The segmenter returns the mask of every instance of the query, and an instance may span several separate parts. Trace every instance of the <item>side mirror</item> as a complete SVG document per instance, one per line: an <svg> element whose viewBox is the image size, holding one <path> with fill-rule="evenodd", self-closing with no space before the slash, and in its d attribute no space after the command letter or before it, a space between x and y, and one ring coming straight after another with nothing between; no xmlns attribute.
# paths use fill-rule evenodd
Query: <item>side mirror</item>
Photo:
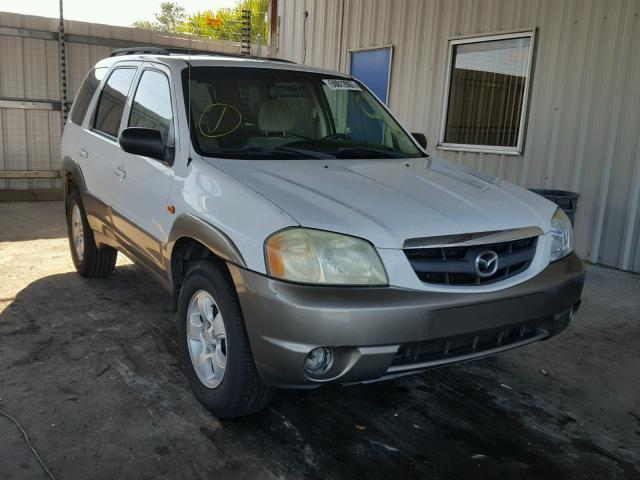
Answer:
<svg viewBox="0 0 640 480"><path fill-rule="evenodd" d="M160 131L154 129L134 127L130 127L123 130L120 135L119 140L120 145L123 150L128 153L144 156L164 161L166 156L166 149L163 143Z"/></svg>
<svg viewBox="0 0 640 480"><path fill-rule="evenodd" d="M423 133L419 133L413 132L411 134L416 141L423 149L427 149L427 141L426 137Z"/></svg>

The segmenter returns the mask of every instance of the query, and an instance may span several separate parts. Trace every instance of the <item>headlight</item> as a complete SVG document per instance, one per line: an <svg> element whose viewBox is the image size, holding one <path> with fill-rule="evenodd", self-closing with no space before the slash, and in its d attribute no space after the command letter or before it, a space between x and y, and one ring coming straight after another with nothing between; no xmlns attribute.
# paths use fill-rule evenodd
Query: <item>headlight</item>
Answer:
<svg viewBox="0 0 640 480"><path fill-rule="evenodd" d="M553 261L558 260L566 256L572 252L574 247L573 242L573 232L571 223L565 212L560 208L558 208L553 217L551 223L551 247L550 260Z"/></svg>
<svg viewBox="0 0 640 480"><path fill-rule="evenodd" d="M268 273L273 277L289 281L303 283L343 285L386 285L389 281L379 256L371 244L361 239L324 231L301 228L292 228L277 233L268 238L265 245Z"/></svg>

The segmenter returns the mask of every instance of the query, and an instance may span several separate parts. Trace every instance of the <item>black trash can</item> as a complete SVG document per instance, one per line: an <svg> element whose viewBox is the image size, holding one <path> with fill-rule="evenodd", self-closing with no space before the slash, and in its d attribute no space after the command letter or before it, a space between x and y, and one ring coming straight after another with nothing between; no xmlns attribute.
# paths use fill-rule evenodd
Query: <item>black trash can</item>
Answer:
<svg viewBox="0 0 640 480"><path fill-rule="evenodd" d="M577 209L578 200L581 195L577 193L568 191L544 189L529 189L532 191L542 196L555 203L564 210L573 225L574 221L575 213Z"/></svg>

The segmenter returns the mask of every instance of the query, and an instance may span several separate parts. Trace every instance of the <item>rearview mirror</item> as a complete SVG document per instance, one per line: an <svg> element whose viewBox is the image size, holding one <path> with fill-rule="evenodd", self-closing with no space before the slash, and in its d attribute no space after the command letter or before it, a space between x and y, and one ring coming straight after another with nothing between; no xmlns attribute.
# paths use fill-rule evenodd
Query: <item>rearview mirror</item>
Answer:
<svg viewBox="0 0 640 480"><path fill-rule="evenodd" d="M121 148L128 153L144 156L165 161L166 149L163 143L160 131L154 129L134 127L124 129L121 133L119 140Z"/></svg>
<svg viewBox="0 0 640 480"><path fill-rule="evenodd" d="M426 136L422 133L418 133L414 132L410 134L422 148L425 149L427 148L427 141Z"/></svg>

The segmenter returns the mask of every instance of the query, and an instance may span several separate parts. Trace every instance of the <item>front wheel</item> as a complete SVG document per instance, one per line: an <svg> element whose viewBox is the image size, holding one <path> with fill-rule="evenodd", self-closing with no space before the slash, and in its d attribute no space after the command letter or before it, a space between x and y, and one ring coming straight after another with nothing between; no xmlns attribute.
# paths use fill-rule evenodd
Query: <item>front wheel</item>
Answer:
<svg viewBox="0 0 640 480"><path fill-rule="evenodd" d="M201 261L192 267L187 273L180 293L177 323L179 342L179 356L180 364L196 397L210 411L219 418L232 418L255 412L267 406L273 395L273 390L262 382L254 363L237 295L230 279L213 262Z"/></svg>

